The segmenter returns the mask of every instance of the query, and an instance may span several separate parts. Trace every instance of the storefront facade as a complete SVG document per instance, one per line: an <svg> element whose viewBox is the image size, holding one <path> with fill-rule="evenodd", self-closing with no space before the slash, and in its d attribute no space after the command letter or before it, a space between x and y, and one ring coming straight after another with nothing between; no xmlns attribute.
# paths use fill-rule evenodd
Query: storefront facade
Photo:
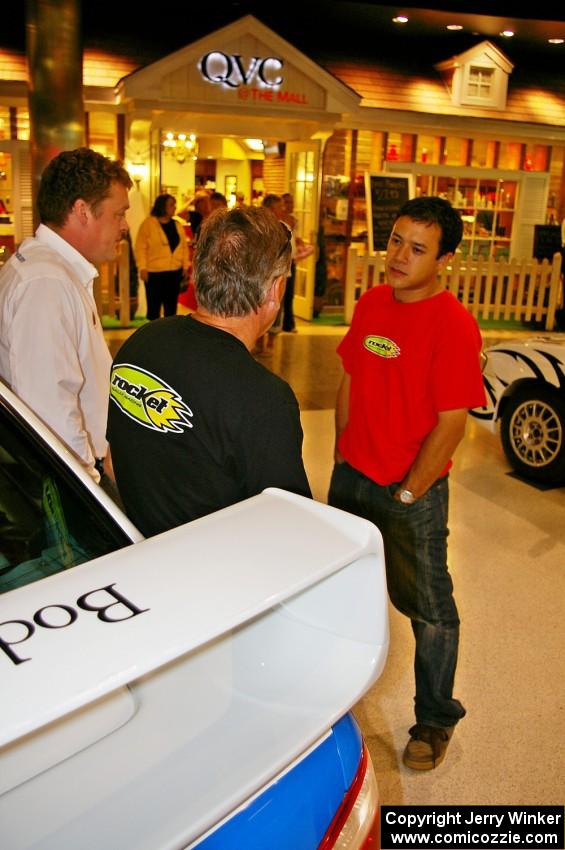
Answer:
<svg viewBox="0 0 565 850"><path fill-rule="evenodd" d="M147 166L138 183L142 198L150 199L162 188L176 196L179 205L191 197L199 186L211 186L229 198L241 192L246 202L257 202L268 192L291 191L301 234L306 241L316 243L322 170L321 156L325 143L345 112L357 109L359 98L351 90L255 19L247 17L123 79L118 86L118 98L126 114L126 164L143 163ZM315 259L313 255L297 265L295 307L297 315L310 319L312 310ZM133 210L132 228L137 224Z"/></svg>
<svg viewBox="0 0 565 850"><path fill-rule="evenodd" d="M201 187L215 188L231 199L242 193L246 203L259 203L264 193L291 191L302 237L316 245L322 230L327 258L326 303L342 304L347 247L354 241L364 251L367 243L367 215L363 175L387 171L412 174L417 193L441 193L461 209L466 227L462 251L469 255L524 256L534 253L535 226L557 224L565 214L565 98L539 91L539 106L515 106L510 62L485 41L453 67L468 69L466 78L445 63L436 66L437 87L421 85L411 101L407 93L415 87L389 71L342 62L320 66L250 15L154 63L111 82L111 71L85 84L87 143L109 156L122 156L136 183L131 194L130 225L134 233L159 191L169 191L182 206ZM31 196L28 143L16 120L25 110L24 81L0 82L0 185L0 199L3 173L10 203L0 227L11 229L12 244L17 244L31 229ZM305 320L313 317L315 254L298 266L294 311ZM466 103L466 87L475 94ZM2 134L2 116L10 131Z"/></svg>

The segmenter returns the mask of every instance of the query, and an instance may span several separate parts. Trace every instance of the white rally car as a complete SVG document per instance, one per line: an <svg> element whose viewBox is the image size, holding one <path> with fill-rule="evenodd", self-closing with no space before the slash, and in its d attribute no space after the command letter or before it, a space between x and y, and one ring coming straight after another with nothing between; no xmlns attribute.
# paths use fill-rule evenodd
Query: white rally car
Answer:
<svg viewBox="0 0 565 850"><path fill-rule="evenodd" d="M387 598L381 537L373 525L341 511L276 489L145 541L114 503L27 408L0 385L0 847L11 850L163 850L232 848L286 850L377 847L378 793L373 769L357 725L348 711L381 673L388 648Z"/></svg>
<svg viewBox="0 0 565 850"><path fill-rule="evenodd" d="M508 461L516 472L537 482L551 484L565 483L565 339L555 336L534 338L524 341L512 341L500 343L487 349L483 377L488 405L471 411L471 415L495 428L499 422L502 445Z"/></svg>

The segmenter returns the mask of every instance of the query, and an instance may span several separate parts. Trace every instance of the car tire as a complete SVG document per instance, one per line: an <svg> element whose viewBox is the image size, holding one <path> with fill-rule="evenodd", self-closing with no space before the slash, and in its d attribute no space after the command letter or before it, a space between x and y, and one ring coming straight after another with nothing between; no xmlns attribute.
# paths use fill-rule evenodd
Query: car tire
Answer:
<svg viewBox="0 0 565 850"><path fill-rule="evenodd" d="M529 386L520 389L508 399L501 419L501 439L506 458L515 471L525 477L543 483L557 484L565 481L565 399L560 396L557 391L547 387Z"/></svg>

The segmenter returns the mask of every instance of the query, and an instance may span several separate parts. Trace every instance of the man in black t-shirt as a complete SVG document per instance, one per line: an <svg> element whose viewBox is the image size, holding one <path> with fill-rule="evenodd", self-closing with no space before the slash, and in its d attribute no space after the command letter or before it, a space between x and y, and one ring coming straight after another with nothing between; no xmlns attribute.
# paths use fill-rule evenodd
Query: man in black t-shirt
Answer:
<svg viewBox="0 0 565 850"><path fill-rule="evenodd" d="M198 309L190 315L170 317L143 326L124 343L114 360L111 377L108 434L117 484L128 515L147 537L219 509L274 486L311 496L301 456L302 436L297 400L289 386L254 360L250 353L259 337L270 327L280 306L291 258L290 231L267 209L250 207L216 211L203 223L195 255L195 280Z"/></svg>

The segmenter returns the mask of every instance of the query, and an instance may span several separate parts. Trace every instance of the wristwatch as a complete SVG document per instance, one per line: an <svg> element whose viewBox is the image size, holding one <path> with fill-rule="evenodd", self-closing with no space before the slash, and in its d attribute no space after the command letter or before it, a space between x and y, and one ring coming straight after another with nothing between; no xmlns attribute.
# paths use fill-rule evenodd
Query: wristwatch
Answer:
<svg viewBox="0 0 565 850"><path fill-rule="evenodd" d="M398 494L398 498L401 503L407 505L412 505L416 501L416 497L410 490L406 489L401 489Z"/></svg>

